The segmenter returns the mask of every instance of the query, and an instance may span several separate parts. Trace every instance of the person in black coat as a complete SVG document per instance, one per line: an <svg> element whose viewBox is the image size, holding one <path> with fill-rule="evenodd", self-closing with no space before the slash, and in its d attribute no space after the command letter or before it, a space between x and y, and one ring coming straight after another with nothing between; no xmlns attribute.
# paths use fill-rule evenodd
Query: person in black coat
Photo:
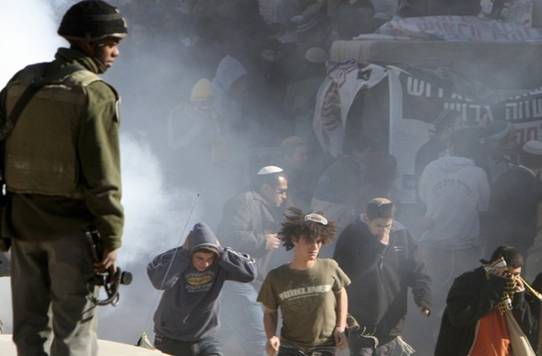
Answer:
<svg viewBox="0 0 542 356"><path fill-rule="evenodd" d="M519 277L524 263L522 254L515 248L508 246L500 246L493 253L490 261L477 269L465 273L456 278L448 294L446 308L444 312L435 352L435 356L468 356L511 355L511 321L507 319L505 310L508 309L526 337L532 340L532 334L535 330L535 322L529 305L525 297L525 286ZM511 297L507 302L504 296L505 292Z"/></svg>
<svg viewBox="0 0 542 356"><path fill-rule="evenodd" d="M361 326L364 336L360 338L356 333L351 333L349 338L351 355L381 355L382 349L412 349L400 337L402 332L407 311L407 297L408 287L412 288L415 303L419 306L422 314L429 316L431 306L430 279L426 273L424 263L420 258L417 246L410 234L402 225L393 220L394 204L388 198L375 198L368 203L364 214L341 233L334 252L334 258L351 279L352 283L347 289L349 300L349 312ZM396 355L392 351L389 355Z"/></svg>

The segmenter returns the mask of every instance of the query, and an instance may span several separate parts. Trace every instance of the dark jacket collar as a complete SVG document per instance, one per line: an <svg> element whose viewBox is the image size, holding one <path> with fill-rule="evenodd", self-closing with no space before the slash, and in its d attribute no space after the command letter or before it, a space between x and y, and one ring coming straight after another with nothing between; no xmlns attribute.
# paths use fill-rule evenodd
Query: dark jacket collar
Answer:
<svg viewBox="0 0 542 356"><path fill-rule="evenodd" d="M103 74L106 68L102 65L95 59L74 48L59 48L55 55L55 59L69 63L81 65L84 68L92 72L98 74Z"/></svg>

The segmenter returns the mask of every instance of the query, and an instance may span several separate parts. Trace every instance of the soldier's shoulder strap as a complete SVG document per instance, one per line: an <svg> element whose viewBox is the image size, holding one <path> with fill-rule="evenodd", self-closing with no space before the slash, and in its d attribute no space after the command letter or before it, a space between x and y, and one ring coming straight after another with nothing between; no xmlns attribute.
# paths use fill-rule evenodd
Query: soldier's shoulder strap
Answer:
<svg viewBox="0 0 542 356"><path fill-rule="evenodd" d="M119 95L116 89L110 84L105 81L95 73L76 65L69 65L64 68L66 74L63 78L74 84L82 87L86 87L93 83L99 81L103 83L109 87L115 96L116 100L119 100Z"/></svg>
<svg viewBox="0 0 542 356"><path fill-rule="evenodd" d="M99 76L79 65L73 64L66 65L58 72L52 71L54 74L51 73L51 69L52 63L40 63L27 68L36 74L38 79L33 81L23 92L9 113L4 123L0 128L0 140L3 141L8 137L15 125L20 115L35 94L44 86L69 81L77 85L85 87L94 82L103 80Z"/></svg>
<svg viewBox="0 0 542 356"><path fill-rule="evenodd" d="M35 94L46 84L39 80L29 85L20 96L10 112L7 115L3 124L0 128L0 141L4 141L8 137L12 130L14 128L19 116ZM35 67L41 71L41 77L44 75L47 65L45 64L40 64Z"/></svg>
<svg viewBox="0 0 542 356"><path fill-rule="evenodd" d="M66 78L70 81L74 83L83 87L86 87L92 83L99 81L103 81L98 75L80 66L76 65L68 65L63 68L62 72L63 72L61 77L62 79Z"/></svg>

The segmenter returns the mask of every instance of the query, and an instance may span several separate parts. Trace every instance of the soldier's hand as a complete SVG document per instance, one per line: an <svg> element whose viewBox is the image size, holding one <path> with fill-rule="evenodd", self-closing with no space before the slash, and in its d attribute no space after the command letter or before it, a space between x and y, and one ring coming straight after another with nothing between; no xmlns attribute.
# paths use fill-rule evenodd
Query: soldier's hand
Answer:
<svg viewBox="0 0 542 356"><path fill-rule="evenodd" d="M279 248L280 246L281 241L276 233L267 233L269 234L265 234L266 242L266 249L269 250L273 250Z"/></svg>
<svg viewBox="0 0 542 356"><path fill-rule="evenodd" d="M96 271L102 273L106 272L107 270L111 270L115 273L117 266L116 267L117 255L117 250L110 250L106 249L104 252L102 260L98 263L95 264Z"/></svg>
<svg viewBox="0 0 542 356"><path fill-rule="evenodd" d="M345 329L344 327L338 328L340 327L336 327L334 331L334 337L336 346L341 350L346 348L347 344L347 338L345 334Z"/></svg>
<svg viewBox="0 0 542 356"><path fill-rule="evenodd" d="M266 344L266 352L268 356L273 356L277 355L280 347L280 338L277 336L271 336L273 337L269 338Z"/></svg>

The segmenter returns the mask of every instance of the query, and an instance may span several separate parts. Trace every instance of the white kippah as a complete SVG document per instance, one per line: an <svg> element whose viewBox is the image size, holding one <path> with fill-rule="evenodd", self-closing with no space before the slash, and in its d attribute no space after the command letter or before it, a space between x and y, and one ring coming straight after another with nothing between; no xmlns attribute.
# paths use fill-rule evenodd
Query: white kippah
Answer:
<svg viewBox="0 0 542 356"><path fill-rule="evenodd" d="M306 215L305 214L304 221L310 221L322 224L323 225L327 225L328 223L328 221L323 215L315 213L311 213Z"/></svg>
<svg viewBox="0 0 542 356"><path fill-rule="evenodd" d="M524 152L536 155L542 155L542 142L537 140L530 140L524 144L522 148Z"/></svg>
<svg viewBox="0 0 542 356"><path fill-rule="evenodd" d="M266 166L262 168L258 171L257 175L265 175L283 172L283 169L277 166L276 166L270 165L272 166Z"/></svg>

